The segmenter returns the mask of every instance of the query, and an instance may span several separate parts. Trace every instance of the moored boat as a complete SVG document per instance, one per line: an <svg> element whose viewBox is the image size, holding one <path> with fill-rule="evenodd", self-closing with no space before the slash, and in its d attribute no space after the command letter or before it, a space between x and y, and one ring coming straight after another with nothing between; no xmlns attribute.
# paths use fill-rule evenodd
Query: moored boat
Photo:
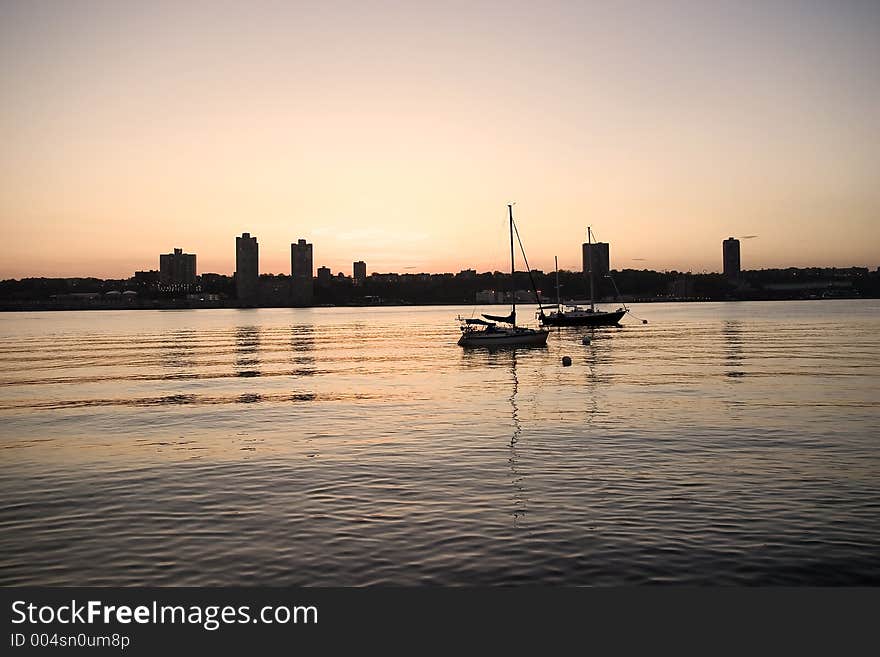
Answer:
<svg viewBox="0 0 880 657"><path fill-rule="evenodd" d="M587 252L590 287L590 308L583 308L575 304L562 304L560 300L558 274L558 263L556 269L556 276L557 302L555 311L545 314L546 307L540 306L538 313L539 322L544 326L616 326L628 311L625 306L613 311L604 311L596 308L595 299L595 286L592 259L592 251L591 230L588 226L588 247Z"/></svg>
<svg viewBox="0 0 880 657"><path fill-rule="evenodd" d="M590 309L585 309L578 306L564 306L555 311L542 315L540 319L542 325L559 326L614 326L618 324L627 311L621 308L614 311L605 311Z"/></svg>
<svg viewBox="0 0 880 657"><path fill-rule="evenodd" d="M520 346L542 346L547 343L548 331L519 326L499 327L495 322L485 322L481 328L471 320L462 320L466 323L462 328L462 334L458 342L459 346L472 347Z"/></svg>
<svg viewBox="0 0 880 657"><path fill-rule="evenodd" d="M545 346L549 332L543 329L537 329L516 325L516 300L513 291L513 281L515 269L513 236L515 229L512 211L512 205L508 205L510 233L512 310L508 316L482 315L485 319L475 318L464 319L460 317L462 334L458 341L458 345L465 347L526 346ZM520 246L525 261L525 252L520 240ZM540 305L537 289L535 287L535 293ZM526 267L529 272L527 260Z"/></svg>

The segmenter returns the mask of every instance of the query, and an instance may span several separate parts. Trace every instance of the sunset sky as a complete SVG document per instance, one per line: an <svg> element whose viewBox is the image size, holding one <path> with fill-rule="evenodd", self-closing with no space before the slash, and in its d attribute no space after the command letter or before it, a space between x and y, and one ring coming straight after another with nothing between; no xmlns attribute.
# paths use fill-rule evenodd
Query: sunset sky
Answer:
<svg viewBox="0 0 880 657"><path fill-rule="evenodd" d="M743 267L880 265L880 1L766 2L237 2L41 2L0 0L0 219L3 229L0 278L31 276L130 276L134 270L158 268L158 255L177 247L198 255L198 272L233 273L235 236L247 230L259 239L261 272L289 273L289 244L301 237L314 243L314 264L350 274L352 260L364 259L370 272L507 269L506 203L512 202L531 266L552 271L554 254L564 268L578 268L587 224L611 247L612 267L719 271L722 239L757 234L743 243Z"/></svg>

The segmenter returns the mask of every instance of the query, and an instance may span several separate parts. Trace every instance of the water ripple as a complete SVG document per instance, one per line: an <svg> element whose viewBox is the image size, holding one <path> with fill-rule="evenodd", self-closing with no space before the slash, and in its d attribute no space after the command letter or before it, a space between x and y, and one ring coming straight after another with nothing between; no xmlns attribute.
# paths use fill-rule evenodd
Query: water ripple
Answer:
<svg viewBox="0 0 880 657"><path fill-rule="evenodd" d="M85 312L0 314L0 585L174 585L755 584L880 585L880 426L875 409L880 393L880 303L871 300L797 303L653 304L635 310L652 323L594 331L589 347L580 343L584 329L554 330L543 350L463 351L456 346L455 315L476 312L471 308L284 309L249 311L126 311L97 314ZM572 367L560 367L563 354L572 357Z"/></svg>

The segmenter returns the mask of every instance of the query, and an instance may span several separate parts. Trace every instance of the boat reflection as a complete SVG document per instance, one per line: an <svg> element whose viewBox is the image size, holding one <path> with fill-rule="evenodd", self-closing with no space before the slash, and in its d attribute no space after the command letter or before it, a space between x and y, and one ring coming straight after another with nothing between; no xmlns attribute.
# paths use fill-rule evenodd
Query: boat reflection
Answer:
<svg viewBox="0 0 880 657"><path fill-rule="evenodd" d="M591 327L582 337L589 337L589 344L582 344L584 351L584 377L587 393L584 397L586 403L585 412L585 424L592 424L605 414L602 410L601 398L606 394L606 389L613 379L609 373L614 341L612 332Z"/></svg>
<svg viewBox="0 0 880 657"><path fill-rule="evenodd" d="M303 324L290 326L290 335L289 339L291 354L290 362L293 365L292 376L310 376L315 374L315 345L314 326L310 324Z"/></svg>
<svg viewBox="0 0 880 657"><path fill-rule="evenodd" d="M163 349L163 355L162 364L169 369L182 369L195 367L194 349L197 336L196 332L192 330L179 330L173 332L168 339L167 348ZM168 375L174 378L180 374Z"/></svg>
<svg viewBox="0 0 880 657"><path fill-rule="evenodd" d="M742 323L740 320L725 320L721 331L725 346L725 351L724 362L727 368L725 375L736 382L740 378L746 374L742 369L745 358L743 352L743 344L744 346Z"/></svg>
<svg viewBox="0 0 880 657"><path fill-rule="evenodd" d="M261 339L261 327L253 326L238 326L235 331L235 361L236 375L240 377L257 377L261 375L259 354Z"/></svg>

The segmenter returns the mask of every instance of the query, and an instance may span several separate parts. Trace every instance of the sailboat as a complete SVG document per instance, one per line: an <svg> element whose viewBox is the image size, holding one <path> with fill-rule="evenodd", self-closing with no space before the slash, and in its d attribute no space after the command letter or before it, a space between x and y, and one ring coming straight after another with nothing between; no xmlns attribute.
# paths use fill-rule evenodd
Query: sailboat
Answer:
<svg viewBox="0 0 880 657"><path fill-rule="evenodd" d="M516 302L514 284L515 265L514 260L514 234L515 228L512 210L512 205L508 205L510 233L512 310L508 316L499 316L483 314L482 318L460 318L462 334L457 344L463 347L530 346L545 346L550 331L542 329L535 329L516 325ZM520 246L525 260L525 253L520 240ZM537 297L538 292L530 275Z"/></svg>
<svg viewBox="0 0 880 657"><path fill-rule="evenodd" d="M595 283L592 259L591 236L591 228L588 226L588 247L587 251L590 287L590 305L589 309L574 305L563 305L559 297L558 264L556 271L557 293L557 303L556 310L548 314L544 314L545 307L541 306L538 312L538 316L542 325L563 326L616 326L627 312L626 306L613 311L604 311L596 309L595 300Z"/></svg>

